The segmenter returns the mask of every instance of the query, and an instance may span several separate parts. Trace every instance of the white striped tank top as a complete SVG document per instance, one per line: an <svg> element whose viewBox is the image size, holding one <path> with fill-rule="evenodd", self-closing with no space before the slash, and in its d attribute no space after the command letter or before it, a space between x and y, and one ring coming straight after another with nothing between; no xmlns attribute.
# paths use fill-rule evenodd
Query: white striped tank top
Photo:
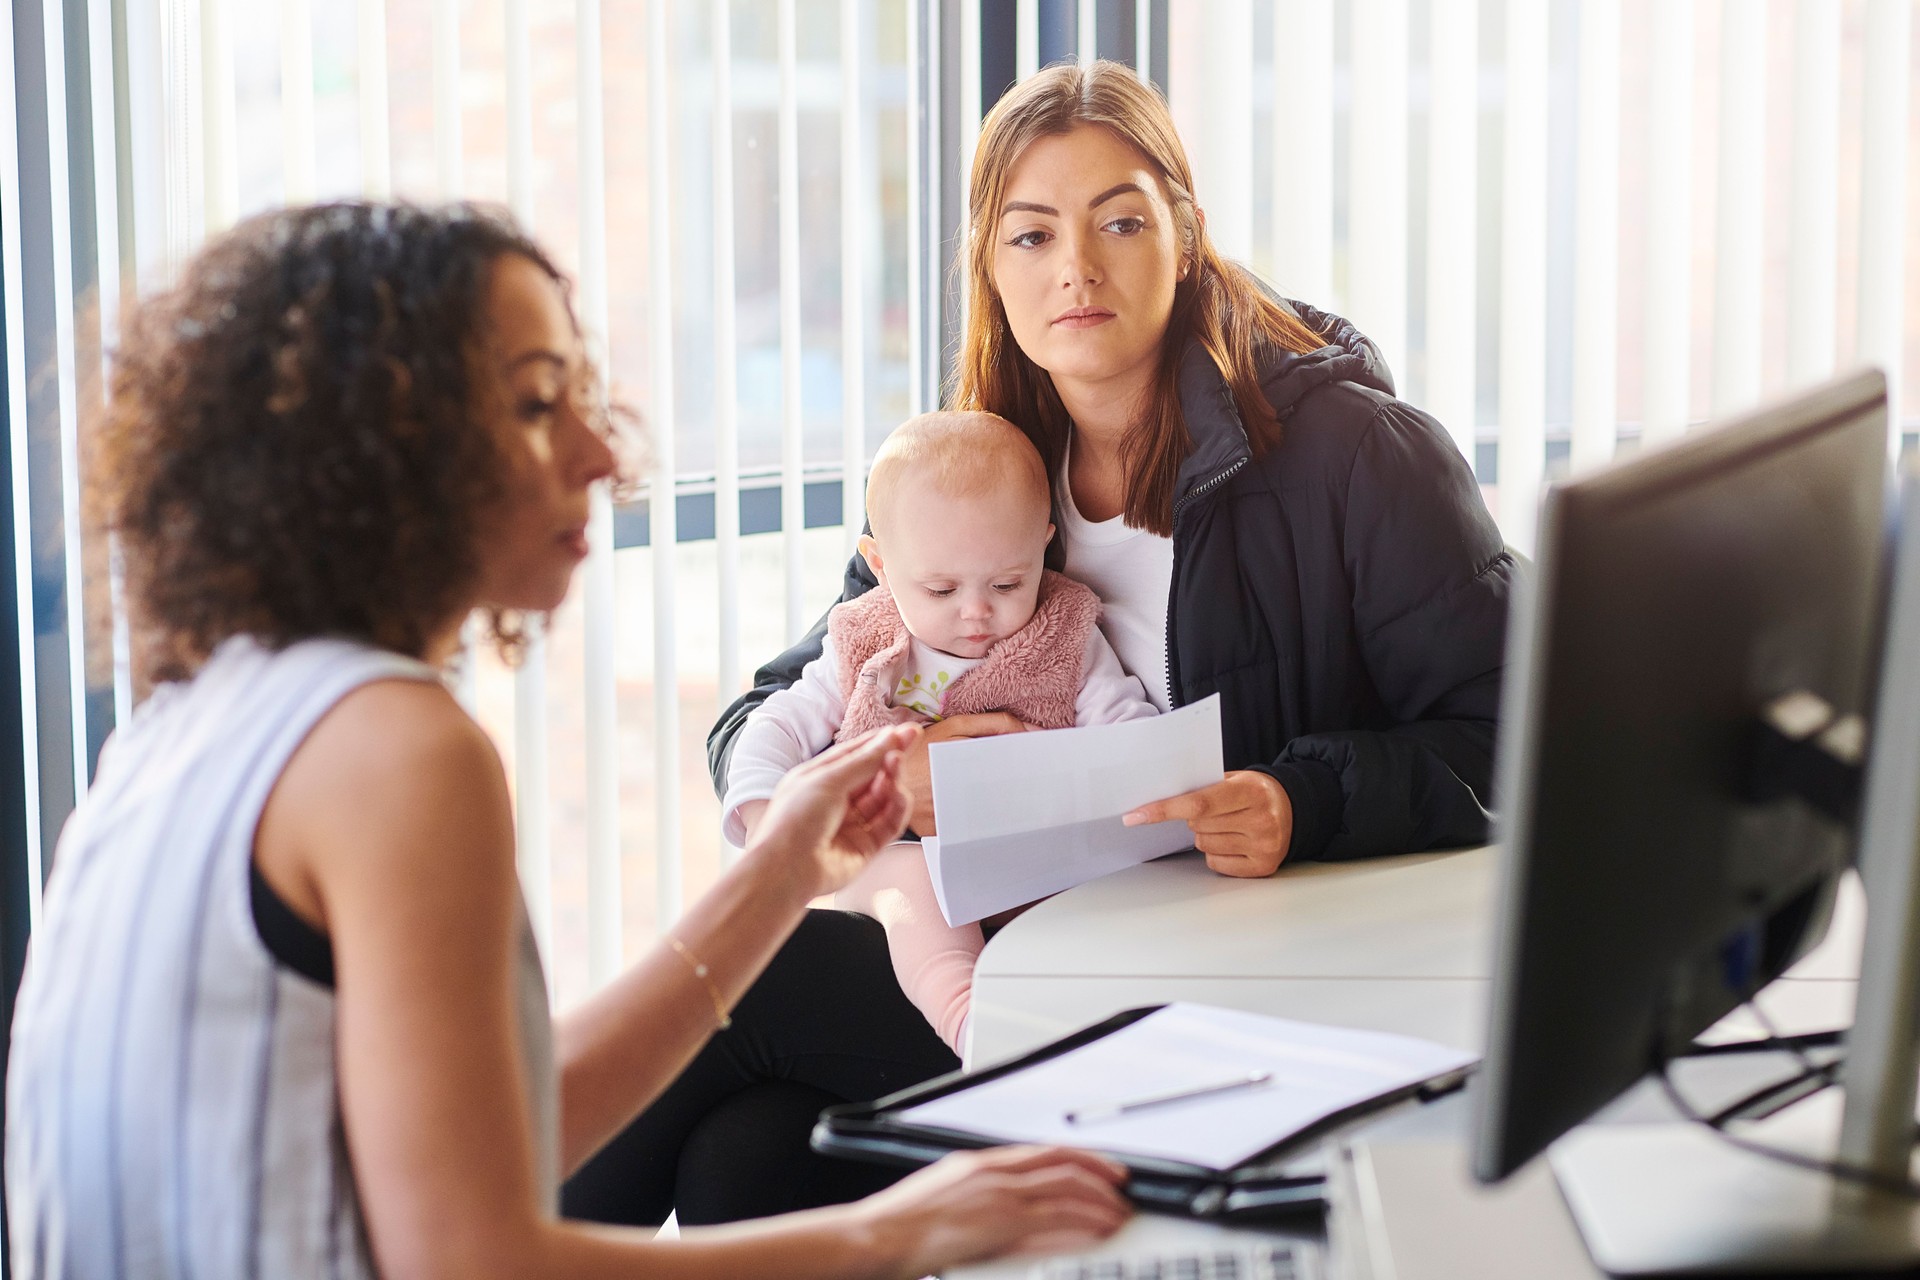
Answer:
<svg viewBox="0 0 1920 1280"><path fill-rule="evenodd" d="M334 640L306 641L276 652L244 637L224 643L194 680L157 690L103 750L93 787L62 833L16 1008L7 1084L6 1189L13 1275L20 1280L373 1276L342 1128L336 1084L334 992L277 963L261 941L252 915L249 878L253 838L264 803L291 754L321 717L353 688L381 679L438 679L431 667L372 647ZM558 1113L549 1016L538 954L523 909L518 1005L544 1205L558 1211Z"/></svg>

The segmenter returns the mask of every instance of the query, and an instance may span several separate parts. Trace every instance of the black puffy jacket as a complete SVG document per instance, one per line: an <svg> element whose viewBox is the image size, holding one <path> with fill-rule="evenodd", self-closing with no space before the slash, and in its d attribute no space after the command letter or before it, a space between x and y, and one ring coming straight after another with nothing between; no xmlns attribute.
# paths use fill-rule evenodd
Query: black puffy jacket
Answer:
<svg viewBox="0 0 1920 1280"><path fill-rule="evenodd" d="M1220 693L1225 767L1265 771L1286 787L1295 819L1289 858L1348 858L1486 841L1506 617L1515 566L1458 450L1432 417L1394 398L1390 375L1374 345L1343 319L1297 303L1292 306L1329 343L1314 353L1277 353L1261 382L1282 423L1280 442L1255 459L1227 382L1197 343L1187 351L1179 373L1180 396L1193 446L1178 476L1173 521L1174 566L1168 616L1169 694L1175 706ZM733 739L750 711L820 653L824 618L799 643L756 673L755 687L725 711L708 738L715 787L723 787ZM849 564L843 600L875 585L857 555Z"/></svg>

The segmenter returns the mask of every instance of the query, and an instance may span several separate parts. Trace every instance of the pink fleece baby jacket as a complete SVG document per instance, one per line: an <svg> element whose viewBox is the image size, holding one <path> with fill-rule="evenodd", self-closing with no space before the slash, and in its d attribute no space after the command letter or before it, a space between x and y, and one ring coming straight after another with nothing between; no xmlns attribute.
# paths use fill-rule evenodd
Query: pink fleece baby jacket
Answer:
<svg viewBox="0 0 1920 1280"><path fill-rule="evenodd" d="M1043 574L1034 615L1021 630L994 645L980 665L958 677L942 696L942 716L1007 711L1037 729L1072 727L1083 674L1081 668L1089 633L1099 619L1100 601L1089 587L1050 569ZM878 587L831 610L828 626L838 659L839 681L847 707L835 740L841 742L874 729L920 717L887 701L910 651L911 637L890 592Z"/></svg>

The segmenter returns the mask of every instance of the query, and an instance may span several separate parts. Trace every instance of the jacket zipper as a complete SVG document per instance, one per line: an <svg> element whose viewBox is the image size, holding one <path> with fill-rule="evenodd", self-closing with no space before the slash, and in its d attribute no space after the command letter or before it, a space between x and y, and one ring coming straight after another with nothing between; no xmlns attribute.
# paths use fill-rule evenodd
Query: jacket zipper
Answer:
<svg viewBox="0 0 1920 1280"><path fill-rule="evenodd" d="M1218 473L1176 501L1172 514L1173 568L1170 578L1163 657L1167 673L1169 709L1175 709L1183 705L1180 680L1174 666L1173 655L1174 602L1177 592L1180 559L1178 539L1178 519L1181 512L1190 502L1209 493L1237 474L1249 460L1243 456L1226 469Z"/></svg>

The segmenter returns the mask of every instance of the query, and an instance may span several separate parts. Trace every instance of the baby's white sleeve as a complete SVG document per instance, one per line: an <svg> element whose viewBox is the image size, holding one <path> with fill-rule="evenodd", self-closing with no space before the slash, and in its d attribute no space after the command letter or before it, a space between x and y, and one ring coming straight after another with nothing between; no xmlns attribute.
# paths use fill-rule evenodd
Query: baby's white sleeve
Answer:
<svg viewBox="0 0 1920 1280"><path fill-rule="evenodd" d="M1082 665L1082 683L1076 702L1076 725L1109 724L1156 715L1159 711L1148 698L1139 679L1126 673L1112 647L1099 628L1090 627Z"/></svg>
<svg viewBox="0 0 1920 1280"><path fill-rule="evenodd" d="M820 655L806 665L794 685L772 694L751 713L739 733L730 758L723 809L723 837L734 846L743 846L747 834L738 809L747 802L769 798L785 773L829 747L845 715L845 701L839 686L836 654L831 637L826 637Z"/></svg>

